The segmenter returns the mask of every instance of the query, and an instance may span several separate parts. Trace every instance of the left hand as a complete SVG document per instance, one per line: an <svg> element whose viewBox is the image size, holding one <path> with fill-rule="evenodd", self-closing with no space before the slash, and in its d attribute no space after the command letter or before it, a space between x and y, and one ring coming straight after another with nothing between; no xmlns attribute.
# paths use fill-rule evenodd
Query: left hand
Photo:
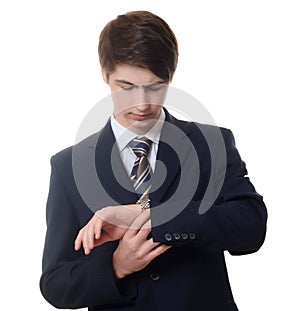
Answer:
<svg viewBox="0 0 300 311"><path fill-rule="evenodd" d="M134 220L141 214L141 209L139 204L133 204L131 205L109 206L102 209L96 212L87 225L80 230L75 240L74 249L77 251L83 246L86 255L90 254L91 250L95 247L109 241L120 240L124 235L127 230L131 225ZM102 228L106 232L102 233Z"/></svg>

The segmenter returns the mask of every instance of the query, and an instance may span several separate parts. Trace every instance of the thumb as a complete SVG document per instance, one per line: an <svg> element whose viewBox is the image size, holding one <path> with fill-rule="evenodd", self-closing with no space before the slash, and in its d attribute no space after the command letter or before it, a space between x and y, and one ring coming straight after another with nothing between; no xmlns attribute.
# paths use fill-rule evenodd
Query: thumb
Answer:
<svg viewBox="0 0 300 311"><path fill-rule="evenodd" d="M95 246L99 246L107 242L113 241L114 240L110 235L105 232L103 232L100 237L100 238L95 240L94 243Z"/></svg>

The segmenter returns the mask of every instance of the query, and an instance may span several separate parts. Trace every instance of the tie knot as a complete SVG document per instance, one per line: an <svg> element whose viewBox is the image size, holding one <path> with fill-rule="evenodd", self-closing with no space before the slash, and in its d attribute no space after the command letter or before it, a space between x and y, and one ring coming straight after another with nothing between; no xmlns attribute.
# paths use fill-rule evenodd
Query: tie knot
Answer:
<svg viewBox="0 0 300 311"><path fill-rule="evenodd" d="M137 157L143 157L143 156L147 157L150 151L151 145L152 145L152 141L151 140L146 138L147 137L140 137L142 138L137 138L133 139L130 143L130 146Z"/></svg>

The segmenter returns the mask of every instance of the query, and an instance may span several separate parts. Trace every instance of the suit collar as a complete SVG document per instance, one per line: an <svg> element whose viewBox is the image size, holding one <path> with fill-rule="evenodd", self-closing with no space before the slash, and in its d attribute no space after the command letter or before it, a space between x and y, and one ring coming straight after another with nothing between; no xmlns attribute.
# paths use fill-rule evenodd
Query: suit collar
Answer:
<svg viewBox="0 0 300 311"><path fill-rule="evenodd" d="M135 138L140 136L123 126L112 116L110 120L111 127L120 151L122 151L128 144L130 142ZM146 134L142 135L153 142L158 145L161 132L165 119L165 113L163 109L162 109L158 120Z"/></svg>

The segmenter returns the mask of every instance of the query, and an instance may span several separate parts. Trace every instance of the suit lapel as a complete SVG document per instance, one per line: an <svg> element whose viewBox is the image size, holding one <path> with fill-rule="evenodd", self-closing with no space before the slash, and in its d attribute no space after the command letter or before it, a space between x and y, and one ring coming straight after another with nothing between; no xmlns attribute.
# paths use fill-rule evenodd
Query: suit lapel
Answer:
<svg viewBox="0 0 300 311"><path fill-rule="evenodd" d="M137 196L135 193L134 189L125 169L121 159L114 135L111 128L110 122L108 122L101 132L97 144L95 156L97 172L100 181L108 195L121 204L131 204L137 202Z"/></svg>
<svg viewBox="0 0 300 311"><path fill-rule="evenodd" d="M159 144L155 171L152 182L152 186L151 201L157 203L164 199L165 194L167 193L169 188L175 189L180 179L175 177L181 174L181 170L182 164L185 160L190 150L190 142L188 138L189 134L189 130L183 125L179 126L179 121L169 114L165 108L166 118L162 131Z"/></svg>

